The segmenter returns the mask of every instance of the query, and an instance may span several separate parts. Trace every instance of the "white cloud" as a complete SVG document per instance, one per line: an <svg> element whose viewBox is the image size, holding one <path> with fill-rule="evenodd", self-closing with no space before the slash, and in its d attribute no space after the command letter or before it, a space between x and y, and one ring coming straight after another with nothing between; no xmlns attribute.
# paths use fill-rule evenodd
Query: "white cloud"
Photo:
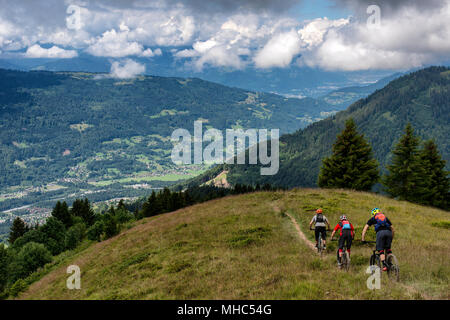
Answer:
<svg viewBox="0 0 450 320"><path fill-rule="evenodd" d="M307 24L301 29L298 32L300 36L302 41L306 43L307 45L312 46L319 44L323 41L324 36L330 28L338 27L346 25L349 23L349 19L345 19L331 20L325 17L326 18L319 18L312 21Z"/></svg>
<svg viewBox="0 0 450 320"><path fill-rule="evenodd" d="M341 26L329 25L325 33L322 32L322 42L318 37L311 40L302 52L301 62L311 67L318 67L328 70L344 70L348 71L378 69L391 69L395 70L419 67L429 63L436 63L447 60L450 55L450 2L440 10L430 11L425 14L414 7L406 8L386 18L382 18L379 28L368 28L366 24L356 22Z"/></svg>
<svg viewBox="0 0 450 320"><path fill-rule="evenodd" d="M197 3L199 8L208 5L196 0L188 1L169 0L147 1L105 1L101 3L91 0L48 0L44 3L36 1L15 1L0 0L0 49L3 53L28 48L24 56L43 57L68 57L77 55L74 49L98 56L117 58L132 57L154 57L166 52L173 52L174 57L197 69L201 69L208 65L241 69L253 64L258 68L289 67L296 56L300 55L299 64L331 70L402 69L448 60L450 53L450 0L434 0L425 6L432 8L423 11L424 5L418 5L419 1L413 1L411 5L402 5L400 10L390 10L389 14L382 12L381 28L377 30L368 30L364 21L345 19L334 20L323 17L309 21L297 21L283 11L267 10L237 10L220 11L193 9L192 3ZM68 3L79 3L82 29L74 30L66 26ZM341 0L342 3L362 3L361 8L370 0ZM43 44L51 49L43 49ZM273 2L277 6L283 5Z"/></svg>
<svg viewBox="0 0 450 320"><path fill-rule="evenodd" d="M138 63L130 59L126 59L122 61L116 61L112 62L110 74L109 76L113 78L124 79L134 78L139 75L145 73L146 68L145 65Z"/></svg>
<svg viewBox="0 0 450 320"><path fill-rule="evenodd" d="M95 56L100 56L113 57L118 58L132 55L137 56L142 55L144 50L142 45L136 42L129 42L127 36L128 32L126 31L117 32L113 28L112 30L104 32L101 37L95 40L93 44L88 47L86 51L91 54Z"/></svg>
<svg viewBox="0 0 450 320"><path fill-rule="evenodd" d="M195 67L200 70L207 64L220 67L231 67L236 69L240 69L244 67L244 64L237 53L232 50L231 48L227 48L223 46L215 46L210 49L202 53L201 57L195 61Z"/></svg>
<svg viewBox="0 0 450 320"><path fill-rule="evenodd" d="M179 59L190 59L192 65L195 69L200 70L206 65L221 67L230 67L236 69L241 69L247 66L251 60L256 48L261 46L269 37L286 29L291 29L299 23L291 19L277 17L276 19L269 16L260 16L253 14L238 14L226 18L223 23L217 25L217 29L210 31L212 32L206 40L201 40L195 41L192 45L192 49L185 49L177 52L173 55Z"/></svg>
<svg viewBox="0 0 450 320"><path fill-rule="evenodd" d="M36 44L27 49L26 53L24 55L25 57L30 58L73 58L78 56L78 55L77 51L73 50L67 50L54 46L48 49L42 48L40 45Z"/></svg>
<svg viewBox="0 0 450 320"><path fill-rule="evenodd" d="M159 47L153 51L149 48L145 49L142 44L132 40L133 36L130 32L130 28L122 22L119 27L120 31L118 32L114 29L104 32L101 37L91 40L92 44L86 49L87 52L95 56L102 56L118 58L129 56L134 56L151 57L161 55L162 51Z"/></svg>
<svg viewBox="0 0 450 320"><path fill-rule="evenodd" d="M156 49L152 51L149 47L148 49L144 50L141 54L142 57L151 57L158 56L162 55L162 50L159 48Z"/></svg>
<svg viewBox="0 0 450 320"><path fill-rule="evenodd" d="M300 38L298 34L295 30L291 30L291 31L274 35L260 51L256 55L254 59L255 65L260 68L283 67L289 66L295 56L298 55L301 49L301 42Z"/></svg>

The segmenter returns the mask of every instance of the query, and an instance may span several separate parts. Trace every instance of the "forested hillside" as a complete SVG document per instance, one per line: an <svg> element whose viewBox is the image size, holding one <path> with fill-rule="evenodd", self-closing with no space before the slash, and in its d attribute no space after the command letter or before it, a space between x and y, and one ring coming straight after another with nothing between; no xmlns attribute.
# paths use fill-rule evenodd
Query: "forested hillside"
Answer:
<svg viewBox="0 0 450 320"><path fill-rule="evenodd" d="M450 76L450 69L445 67L431 67L404 76L391 82L384 88L353 104L346 110L324 120L312 124L305 129L291 134L285 135L280 138L280 170L275 176L261 176L259 166L255 165L228 165L217 167L192 181L191 184L197 184L208 180L217 173L227 169L227 181L232 184L239 183L249 184L254 183L270 183L274 185L291 187L296 186L316 186L318 174L323 158L330 155L336 136L344 127L346 120L350 118L354 119L360 132L364 133L373 148L375 158L380 162L380 168L384 171L391 158L391 150L402 134L405 127L408 122L412 124L417 134L424 139L434 139L449 168L450 156Z"/></svg>
<svg viewBox="0 0 450 320"><path fill-rule="evenodd" d="M206 129L212 127L222 130L229 128L278 128L285 133L292 132L316 119L325 118L324 113L332 111L333 107L313 99L289 99L272 94L259 93L228 87L194 78L190 79L143 76L130 80L113 79L103 74L61 72L57 73L39 71L27 72L0 70L0 171L0 189L4 191L9 187L41 187L53 182L52 188L65 187L64 183L83 183L83 189L121 184L150 182L159 187L158 182L174 181L201 173L202 167L175 167L170 160L170 153L173 146L169 138L175 128L184 128L192 132L194 120L202 120ZM4 204L12 198L0 195L0 202ZM17 188L6 192L17 192ZM44 190L32 190L40 193Z"/></svg>

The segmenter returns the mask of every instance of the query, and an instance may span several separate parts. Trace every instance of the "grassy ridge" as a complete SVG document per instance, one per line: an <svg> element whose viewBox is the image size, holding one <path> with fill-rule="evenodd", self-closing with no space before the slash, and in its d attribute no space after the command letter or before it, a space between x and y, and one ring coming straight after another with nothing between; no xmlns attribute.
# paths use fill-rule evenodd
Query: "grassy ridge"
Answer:
<svg viewBox="0 0 450 320"><path fill-rule="evenodd" d="M338 190L303 189L284 192L263 192L229 197L208 202L167 214L145 219L136 226L107 241L92 245L77 255L68 264L78 264L81 269L81 290L69 290L65 287L67 276L65 266L50 273L31 286L20 298L27 299L395 299L450 298L448 279L450 274L450 234L445 222L450 220L450 213L434 209L397 201L373 194ZM383 208L397 228L397 236L394 242L394 251L400 261L401 279L400 284L390 284L383 278L381 290L367 290L365 272L372 247L355 243L352 260L353 268L348 274L337 269L335 263L334 242L330 246L330 253L321 259L300 239L291 221L283 212L287 211L295 217L306 235L312 239L312 232L308 232L307 225L315 208L322 207L330 221L335 223L341 213L347 214L357 229L357 239L369 215L369 210L376 205Z"/></svg>

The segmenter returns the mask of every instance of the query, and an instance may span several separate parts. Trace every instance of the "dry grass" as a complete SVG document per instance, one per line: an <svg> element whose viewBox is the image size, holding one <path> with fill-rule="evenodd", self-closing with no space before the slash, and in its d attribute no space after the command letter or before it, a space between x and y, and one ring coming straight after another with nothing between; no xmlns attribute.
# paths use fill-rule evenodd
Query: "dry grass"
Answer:
<svg viewBox="0 0 450 320"><path fill-rule="evenodd" d="M70 263L80 265L82 290L66 290L66 266L50 273L32 285L20 298L25 299L394 299L449 298L450 252L449 244L450 233L448 229L432 225L433 221L450 221L450 213L397 201L371 194L337 190L304 189L285 192L263 192L219 199L167 214L143 220L136 226L107 241L93 245L76 255ZM348 274L336 268L334 250L321 259L299 238L292 222L283 212L287 212L297 220L304 233L311 239L313 235L308 230L308 223L315 208L322 207L327 217L334 223L341 213L345 213L357 229L357 239L369 215L370 209L376 206L383 208L398 230L394 245L394 252L399 259L401 270L401 283L392 284L383 279L381 290L367 290L365 272L372 247L355 244L352 254L352 269Z"/></svg>

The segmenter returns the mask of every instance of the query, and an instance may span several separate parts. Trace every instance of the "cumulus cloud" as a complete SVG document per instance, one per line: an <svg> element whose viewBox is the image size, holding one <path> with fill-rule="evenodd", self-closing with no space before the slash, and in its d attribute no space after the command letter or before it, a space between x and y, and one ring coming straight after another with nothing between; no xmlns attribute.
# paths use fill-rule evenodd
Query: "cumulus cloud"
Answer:
<svg viewBox="0 0 450 320"><path fill-rule="evenodd" d="M146 68L145 65L139 63L131 59L126 59L122 61L116 61L112 62L111 66L110 77L114 78L123 79L127 79L134 78L139 75L145 73Z"/></svg>
<svg viewBox="0 0 450 320"><path fill-rule="evenodd" d="M319 44L323 42L323 36L327 33L329 29L334 28L340 27L348 24L350 19L346 19L330 20L326 18L319 18L312 21L307 24L301 29L298 32L301 38L301 40L309 46L314 46Z"/></svg>
<svg viewBox="0 0 450 320"><path fill-rule="evenodd" d="M346 70L350 71L357 70L380 69L406 69L448 59L450 52L450 2L439 10L435 10L425 15L419 8L410 8L399 11L394 17L382 19L378 28L370 28L364 23L354 23L342 26L329 26L323 37L323 41L315 42L302 52L302 63L312 67L319 67L329 70Z"/></svg>
<svg viewBox="0 0 450 320"><path fill-rule="evenodd" d="M27 49L26 53L24 55L25 57L30 58L73 58L78 56L78 55L77 51L73 50L67 50L54 46L50 48L46 49L37 44L35 44Z"/></svg>
<svg viewBox="0 0 450 320"><path fill-rule="evenodd" d="M301 40L298 34L295 30L291 30L290 32L282 33L274 35L262 49L256 55L254 59L255 65L260 68L283 67L289 66L293 58L300 53L301 49Z"/></svg>
<svg viewBox="0 0 450 320"><path fill-rule="evenodd" d="M279 1L269 0L161 0L154 1L134 0L52 0L42 1L20 0L14 1L0 0L0 49L3 53L25 49L24 56L43 57L64 57L75 56L76 51L110 58L142 57L151 58L171 51L175 58L184 62L186 66L200 70L207 66L241 69L250 66L258 68L289 67L295 61L303 65L334 70L360 70L386 68L393 69L403 69L441 61L450 56L450 13L450 0L376 0L381 9L381 25L377 31L366 27L367 6L373 4L370 0L332 0L336 5L351 8L354 16L334 20L323 17L308 21L300 21L294 18L288 10L300 2L296 0ZM69 28L67 24L69 13L67 9L70 4L79 4L81 22L80 29Z"/></svg>
<svg viewBox="0 0 450 320"><path fill-rule="evenodd" d="M159 48L153 51L149 48L145 50L143 45L135 41L129 41L129 28L123 24L121 24L119 33L114 29L113 29L102 34L102 36L97 39L93 40L93 44L88 47L86 51L95 56L102 56L119 58L129 56L136 56L151 57L162 54L162 52Z"/></svg>

